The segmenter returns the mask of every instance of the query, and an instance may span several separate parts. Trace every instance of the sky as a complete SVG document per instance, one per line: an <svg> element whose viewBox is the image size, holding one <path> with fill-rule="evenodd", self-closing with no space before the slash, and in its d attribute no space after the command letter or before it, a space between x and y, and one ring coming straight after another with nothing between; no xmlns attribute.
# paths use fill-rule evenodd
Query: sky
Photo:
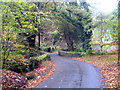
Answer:
<svg viewBox="0 0 120 90"><path fill-rule="evenodd" d="M118 7L118 0L85 0L90 3L91 3L91 7L92 5L95 9L96 8L97 11L100 12L105 13L103 14L108 14L112 12L112 11Z"/></svg>

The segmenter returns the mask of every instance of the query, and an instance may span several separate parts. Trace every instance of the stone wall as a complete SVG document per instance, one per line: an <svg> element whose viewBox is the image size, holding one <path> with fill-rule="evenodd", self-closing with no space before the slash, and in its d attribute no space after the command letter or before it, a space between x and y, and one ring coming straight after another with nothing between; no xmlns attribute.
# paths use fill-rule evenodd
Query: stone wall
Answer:
<svg viewBox="0 0 120 90"><path fill-rule="evenodd" d="M62 56L71 57L78 57L82 56L80 53L74 52L60 51L59 50L58 55Z"/></svg>

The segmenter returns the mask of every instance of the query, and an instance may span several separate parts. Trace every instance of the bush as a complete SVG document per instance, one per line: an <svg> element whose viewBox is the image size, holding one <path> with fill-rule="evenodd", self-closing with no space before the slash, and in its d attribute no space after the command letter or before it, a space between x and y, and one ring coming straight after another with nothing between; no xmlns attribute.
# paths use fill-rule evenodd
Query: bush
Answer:
<svg viewBox="0 0 120 90"><path fill-rule="evenodd" d="M85 50L81 48L78 48L73 51L77 52L85 52Z"/></svg>
<svg viewBox="0 0 120 90"><path fill-rule="evenodd" d="M77 48L73 50L63 49L62 50L62 51L73 52L85 52L85 50L81 48Z"/></svg>
<svg viewBox="0 0 120 90"><path fill-rule="evenodd" d="M3 69L8 69L16 72L19 73L23 74L23 72L28 71L25 69L29 67L29 63L30 63L28 59L25 59L23 55L19 54L18 55L10 56L9 59L7 59L3 65Z"/></svg>
<svg viewBox="0 0 120 90"><path fill-rule="evenodd" d="M31 57L30 60L31 61L35 61L33 60L40 61L44 61L48 59L50 59L50 54L49 53L45 53L45 54L35 57Z"/></svg>
<svg viewBox="0 0 120 90"><path fill-rule="evenodd" d="M93 55L94 54L92 50L87 50L86 53L88 55Z"/></svg>
<svg viewBox="0 0 120 90"><path fill-rule="evenodd" d="M35 57L31 57L30 60L30 66L29 66L31 69L32 70L38 67L38 65L44 61L49 60L50 60L50 54L49 53L45 53L45 54Z"/></svg>
<svg viewBox="0 0 120 90"><path fill-rule="evenodd" d="M42 50L46 52L51 52L55 50L53 47L49 46L45 47L41 47L41 51Z"/></svg>
<svg viewBox="0 0 120 90"><path fill-rule="evenodd" d="M76 55L77 57L79 56L80 58L81 56L89 56L89 55L94 55L94 54L92 50L86 50L86 51L83 49L80 48L79 49L75 49L74 51L68 51L68 50L64 50L64 51L62 51L60 50L60 51L58 51L60 55L62 53L62 54L66 54L67 56L71 56L72 57L72 56L75 57ZM65 55L62 55L65 56ZM77 54L79 54L77 55ZM69 55L68 55L69 54Z"/></svg>
<svg viewBox="0 0 120 90"><path fill-rule="evenodd" d="M21 54L12 56L12 55L8 58L10 59L7 59L4 63L2 68L5 69L11 70L16 72L19 73L23 74L27 72L31 71L36 68L37 68L39 64L43 62L43 61L50 60L50 54L49 53L45 53L42 55L40 55L36 57L30 57L29 59L25 59L23 55Z"/></svg>

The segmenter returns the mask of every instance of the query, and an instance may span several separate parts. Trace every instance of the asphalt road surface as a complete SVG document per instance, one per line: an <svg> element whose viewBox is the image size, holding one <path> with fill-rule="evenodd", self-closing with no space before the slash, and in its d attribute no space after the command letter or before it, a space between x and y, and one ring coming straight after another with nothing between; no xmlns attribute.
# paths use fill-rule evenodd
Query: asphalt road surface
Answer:
<svg viewBox="0 0 120 90"><path fill-rule="evenodd" d="M51 54L51 58L55 63L56 65L56 69L54 73L49 79L42 82L36 87L34 88L102 88L104 83L101 80L100 82L101 78L99 72L98 74L99 69L94 67L93 65L83 62L75 60L70 59L60 56L59 56L56 54Z"/></svg>

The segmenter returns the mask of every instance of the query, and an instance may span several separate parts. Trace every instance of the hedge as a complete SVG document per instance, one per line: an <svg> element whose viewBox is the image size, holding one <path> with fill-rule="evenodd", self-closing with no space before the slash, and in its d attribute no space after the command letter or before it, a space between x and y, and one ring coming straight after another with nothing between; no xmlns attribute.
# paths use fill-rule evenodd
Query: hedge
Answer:
<svg viewBox="0 0 120 90"><path fill-rule="evenodd" d="M37 68L39 64L43 62L43 61L50 60L50 54L48 53L42 52L40 52L45 54L38 56L34 57L30 57L29 61L30 59L30 68L33 69Z"/></svg>
<svg viewBox="0 0 120 90"><path fill-rule="evenodd" d="M38 62L44 61L48 59L50 59L50 54L49 53L45 53L45 54L39 56L33 57L29 57L31 58L29 59L34 61L35 60L40 61Z"/></svg>
<svg viewBox="0 0 120 90"><path fill-rule="evenodd" d="M46 52L51 52L55 50L53 47L49 46L45 47L41 47L41 51L42 50Z"/></svg>

